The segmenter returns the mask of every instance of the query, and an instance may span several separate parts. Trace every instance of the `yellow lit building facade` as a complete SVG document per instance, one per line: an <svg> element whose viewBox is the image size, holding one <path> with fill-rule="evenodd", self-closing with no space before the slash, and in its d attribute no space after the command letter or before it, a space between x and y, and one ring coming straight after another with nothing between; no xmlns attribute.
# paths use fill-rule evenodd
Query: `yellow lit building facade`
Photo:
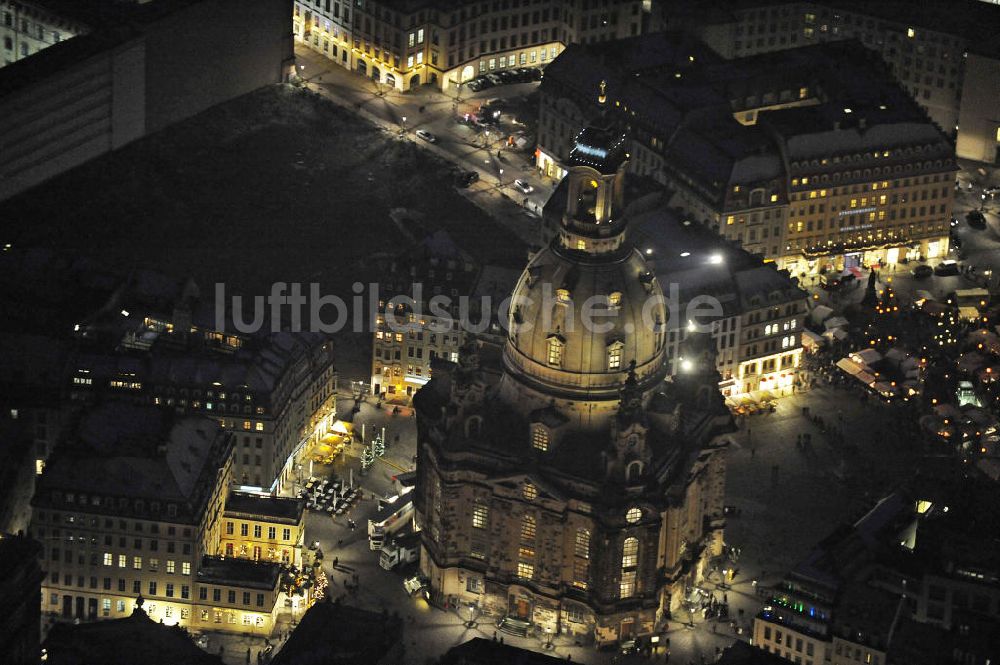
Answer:
<svg viewBox="0 0 1000 665"><path fill-rule="evenodd" d="M642 3L638 0L624 0L601 5L580 2L509 0L449 3L415 0L401 3L368 1L351 3L338 0L300 1L294 4L293 29L297 40L345 68L392 88L404 91L429 82L443 91L481 75L509 68L546 66L572 41L599 41L640 34L642 22Z"/></svg>
<svg viewBox="0 0 1000 665"><path fill-rule="evenodd" d="M270 634L282 602L279 563L216 556L223 534L223 515L232 474L233 437L213 420L196 416L178 419L173 425L158 409L115 402L87 411L76 435L79 446L69 445L56 451L37 482L30 533L42 544L42 613L56 620L91 620L128 617L139 595L144 599L144 610L155 621L197 629Z"/></svg>
<svg viewBox="0 0 1000 665"><path fill-rule="evenodd" d="M220 541L219 554L228 558L236 557L260 561L276 562L297 567L301 565L301 550L304 539L304 504L301 500L264 494L241 492L231 492L226 502Z"/></svg>

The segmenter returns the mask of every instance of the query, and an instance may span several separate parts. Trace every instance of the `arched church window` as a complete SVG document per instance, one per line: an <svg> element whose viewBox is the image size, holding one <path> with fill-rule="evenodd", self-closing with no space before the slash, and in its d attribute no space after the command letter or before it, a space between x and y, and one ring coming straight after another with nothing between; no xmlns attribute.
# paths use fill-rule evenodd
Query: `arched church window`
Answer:
<svg viewBox="0 0 1000 665"><path fill-rule="evenodd" d="M627 465L626 470L626 482L630 483L634 483L638 482L642 474L643 468L643 463L638 460L634 460Z"/></svg>
<svg viewBox="0 0 1000 665"><path fill-rule="evenodd" d="M471 416L466 420L465 427L465 433L466 437L476 437L481 434L482 422L482 417L477 415Z"/></svg>
<svg viewBox="0 0 1000 665"><path fill-rule="evenodd" d="M563 354L563 343L557 336L550 336L547 341L547 364L553 367L561 367Z"/></svg>
<svg viewBox="0 0 1000 665"><path fill-rule="evenodd" d="M620 588L620 598L628 598L634 596L636 591L636 572L638 560L638 554L639 542L637 538L633 537L629 537L623 542Z"/></svg>
<svg viewBox="0 0 1000 665"><path fill-rule="evenodd" d="M532 447L540 451L545 452L548 450L549 444L549 433L546 427L539 423L532 424L531 433L531 441Z"/></svg>
<svg viewBox="0 0 1000 665"><path fill-rule="evenodd" d="M623 343L620 341L615 341L607 346L607 366L610 371L616 371L621 369L622 363L622 359Z"/></svg>

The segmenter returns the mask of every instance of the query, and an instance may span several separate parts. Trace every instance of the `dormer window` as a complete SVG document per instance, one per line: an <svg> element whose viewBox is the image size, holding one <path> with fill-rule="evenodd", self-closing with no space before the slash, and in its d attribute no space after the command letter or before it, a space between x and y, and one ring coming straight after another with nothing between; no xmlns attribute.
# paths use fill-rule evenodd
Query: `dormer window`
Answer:
<svg viewBox="0 0 1000 665"><path fill-rule="evenodd" d="M563 354L564 344L562 340L558 337L553 335L548 338L547 343L547 365L554 367L561 367Z"/></svg>
<svg viewBox="0 0 1000 665"><path fill-rule="evenodd" d="M537 487L530 482L526 482L522 488L522 496L525 500L529 501L533 501L537 499L538 493Z"/></svg>
<svg viewBox="0 0 1000 665"><path fill-rule="evenodd" d="M531 433L531 444L533 448L542 452L547 452L549 447L550 437L548 429L543 425L539 423L532 424Z"/></svg>
<svg viewBox="0 0 1000 665"><path fill-rule="evenodd" d="M607 362L609 371L617 371L621 369L622 363L622 359L623 343L620 341L613 341L607 348Z"/></svg>

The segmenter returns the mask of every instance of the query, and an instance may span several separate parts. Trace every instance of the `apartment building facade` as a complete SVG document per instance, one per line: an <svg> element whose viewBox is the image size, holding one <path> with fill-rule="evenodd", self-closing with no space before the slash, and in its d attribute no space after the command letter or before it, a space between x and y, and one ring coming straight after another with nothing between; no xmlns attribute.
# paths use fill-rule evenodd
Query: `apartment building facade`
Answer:
<svg viewBox="0 0 1000 665"><path fill-rule="evenodd" d="M238 484L279 491L293 481L309 439L323 436L334 423L336 411L336 374L332 341L317 333L263 332L251 335L217 330L214 320L200 314L207 306L195 297L196 288L189 282L173 302L159 308L126 294L108 305L115 314L126 310L131 316L112 318L116 337L109 346L86 346L71 358L66 390L71 401L91 403L106 395L152 405L181 414L201 414L213 418L235 434L233 481ZM91 338L96 330L107 330L107 317L98 316L79 325L76 334L79 340Z"/></svg>
<svg viewBox="0 0 1000 665"><path fill-rule="evenodd" d="M461 323L461 299L468 299L472 292L478 271L472 257L458 247L446 232L440 231L423 240L414 248L388 261L385 266L386 280L380 284L379 306L373 343L371 392L391 401L406 401L431 378L431 363L437 358L457 363L459 350L466 338ZM431 301L436 298L440 301L432 309Z"/></svg>
<svg viewBox="0 0 1000 665"><path fill-rule="evenodd" d="M264 494L233 491L229 495L225 503L224 521L218 554L227 558L237 557L259 561L269 561L288 565L301 566L301 549L304 541L305 511L304 501L294 498L280 497Z"/></svg>
<svg viewBox="0 0 1000 665"><path fill-rule="evenodd" d="M1000 5L968 0L941 4L859 3L833 0L824 2L757 2L663 3L666 24L690 30L727 59L837 40L855 39L882 56L897 82L922 106L941 129L955 139L958 157L995 163L1000 142L1000 122L989 108L977 103L984 91L1000 88L1000 58L991 29L1000 19Z"/></svg>
<svg viewBox="0 0 1000 665"><path fill-rule="evenodd" d="M403 3L366 1L350 3L337 0L299 0L294 5L293 28L297 40L345 68L392 88L406 91L422 84L432 84L445 91L478 76L511 67L545 67L571 42L596 42L640 33L642 26L642 3L638 0L615 0L600 2L589 0L499 0L444 3L427 0L409 0Z"/></svg>
<svg viewBox="0 0 1000 665"><path fill-rule="evenodd" d="M22 1L4 0L0 4L0 40L2 47L0 54L0 66L5 66L67 39L89 31L88 27L77 19L59 15L44 6Z"/></svg>
<svg viewBox="0 0 1000 665"><path fill-rule="evenodd" d="M940 257L946 255L956 166L949 141L865 51L842 43L802 48L724 62L702 51L685 36L669 33L633 39L631 50L658 55L635 63L628 57L610 57L593 48L573 47L549 68L541 89L538 167L547 174L560 175L559 158L573 141L565 127L605 110L622 118L631 128L630 147L636 172L666 183L674 195L671 203L689 217L801 278L857 266L887 265L908 259Z"/></svg>
<svg viewBox="0 0 1000 665"><path fill-rule="evenodd" d="M250 0L235 14L224 0L200 0L193 2L116 2L108 0L81 3L41 0L17 0L0 6L0 65L0 94L0 142L5 148L0 164L0 199L11 197L63 172L220 103L287 78L293 72L293 40L287 25L292 1ZM217 25L224 18L229 29L218 32Z"/></svg>
<svg viewBox="0 0 1000 665"><path fill-rule="evenodd" d="M233 435L208 418L193 416L171 417L155 407L112 401L85 413L76 436L56 453L40 478L35 496L31 532L42 545L42 611L54 618L92 620L128 616L137 597L143 597L149 618L170 625L219 630L271 632L279 605L278 563L214 559L221 542L226 498L231 484Z"/></svg>

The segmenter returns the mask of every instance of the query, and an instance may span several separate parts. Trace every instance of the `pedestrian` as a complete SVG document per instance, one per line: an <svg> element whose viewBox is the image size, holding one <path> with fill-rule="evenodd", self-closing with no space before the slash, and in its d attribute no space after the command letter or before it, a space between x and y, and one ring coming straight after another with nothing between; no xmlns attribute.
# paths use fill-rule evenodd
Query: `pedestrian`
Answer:
<svg viewBox="0 0 1000 665"><path fill-rule="evenodd" d="M334 561L333 562L333 568L336 569L339 563L339 557L335 557Z"/></svg>
<svg viewBox="0 0 1000 665"><path fill-rule="evenodd" d="M494 630L493 633L493 642L497 642L498 640L498 634L496 630Z"/></svg>
<svg viewBox="0 0 1000 665"><path fill-rule="evenodd" d="M251 662L251 649L252 648L248 647L246 653L246 657L245 662L246 660L247 665Z"/></svg>

